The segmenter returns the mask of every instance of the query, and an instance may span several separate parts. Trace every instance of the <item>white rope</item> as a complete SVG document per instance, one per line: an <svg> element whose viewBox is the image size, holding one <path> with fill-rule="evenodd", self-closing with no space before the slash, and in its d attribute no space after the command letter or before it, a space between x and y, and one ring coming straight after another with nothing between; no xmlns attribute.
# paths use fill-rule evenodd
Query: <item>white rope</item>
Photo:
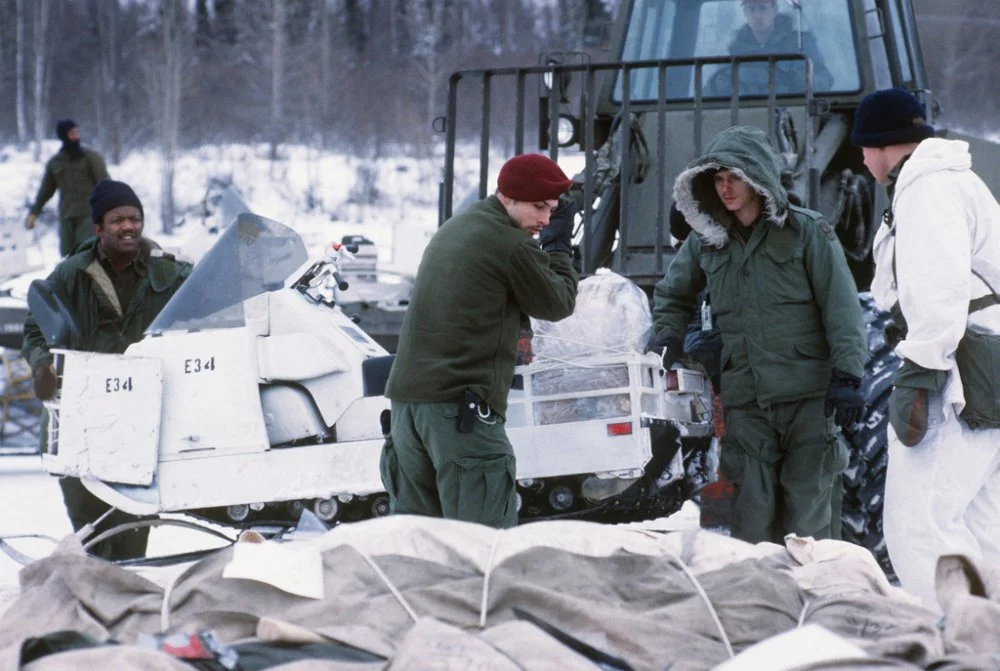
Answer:
<svg viewBox="0 0 1000 671"><path fill-rule="evenodd" d="M404 609L414 622L418 621L418 617L415 612L406 601L401 593L391 582L384 573L372 559L364 553L359 551L360 556L365 560Z"/></svg>
<svg viewBox="0 0 1000 671"><path fill-rule="evenodd" d="M586 349L586 351L564 356L536 355L533 362L534 373L561 367L573 367L587 369L605 367L609 364L590 364L585 362L595 357L637 353L634 349L623 343L604 347L595 346L589 343L572 339L542 334L535 334L534 338L541 340L548 340L575 345Z"/></svg>
<svg viewBox="0 0 1000 671"><path fill-rule="evenodd" d="M813 603L807 599L804 604L801 612L797 622L797 628L801 628L805 622L807 613L809 608Z"/></svg>
<svg viewBox="0 0 1000 671"><path fill-rule="evenodd" d="M161 603L160 618L160 632L164 633L168 631L170 624L170 600L175 587L181 576L186 574L186 569L175 573L164 588L163 599Z"/></svg>
<svg viewBox="0 0 1000 671"><path fill-rule="evenodd" d="M488 602L489 582L493 566L493 560L502 534L498 532L495 535L484 574L479 625L480 629L484 629L486 625Z"/></svg>
<svg viewBox="0 0 1000 671"><path fill-rule="evenodd" d="M696 577L685 564L678 558L672 555L668 555L669 559L676 563L687 576L694 586L700 596L705 603L714 622L717 627L730 658L736 657L728 636L717 613L706 592Z"/></svg>

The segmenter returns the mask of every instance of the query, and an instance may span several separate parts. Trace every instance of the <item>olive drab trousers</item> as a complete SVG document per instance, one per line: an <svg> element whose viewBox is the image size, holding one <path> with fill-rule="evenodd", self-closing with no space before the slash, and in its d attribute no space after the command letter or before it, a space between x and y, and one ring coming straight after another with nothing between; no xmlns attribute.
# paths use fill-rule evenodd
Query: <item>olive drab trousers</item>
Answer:
<svg viewBox="0 0 1000 671"><path fill-rule="evenodd" d="M839 538L842 488L841 474L848 464L848 450L831 420L824 416L824 398L811 398L799 401L773 404L767 408L756 406L727 407L725 411L726 433L723 442L720 466L723 475L734 483L736 489L732 504L732 536L753 543L767 541L782 544L787 533L818 539Z"/></svg>
<svg viewBox="0 0 1000 671"><path fill-rule="evenodd" d="M94 237L94 226L91 217L88 215L81 217L72 217L60 219L59 226L59 237L60 253L62 257L70 256L79 244L84 241Z"/></svg>
<svg viewBox="0 0 1000 671"><path fill-rule="evenodd" d="M96 521L112 507L90 492L77 477L61 476L59 483L68 517L74 532ZM97 543L88 550L89 554L110 561L116 561L145 557L150 529L145 526L119 533ZM123 512L119 510L115 510L96 526L91 534L83 540L84 545L104 532L120 525L144 519ZM48 448L48 436L49 414L47 409L43 408L40 421L40 451L44 454Z"/></svg>
<svg viewBox="0 0 1000 671"><path fill-rule="evenodd" d="M109 505L87 490L78 478L70 477L61 477L59 481L70 522L75 532L94 522L110 509ZM124 531L101 541L88 550L89 554L110 561L126 560L145 557L150 529L146 526L141 528ZM141 518L116 510L95 527L94 533L83 540L85 544L102 533L122 524L139 521Z"/></svg>
<svg viewBox="0 0 1000 671"><path fill-rule="evenodd" d="M485 418L477 418L471 433L458 432L459 402L409 403L393 401L391 407L391 432L384 444L380 460L382 481L389 495L392 513L415 514L474 522L498 528L514 527L517 523L517 509L514 452L505 432L504 420L492 412Z"/></svg>

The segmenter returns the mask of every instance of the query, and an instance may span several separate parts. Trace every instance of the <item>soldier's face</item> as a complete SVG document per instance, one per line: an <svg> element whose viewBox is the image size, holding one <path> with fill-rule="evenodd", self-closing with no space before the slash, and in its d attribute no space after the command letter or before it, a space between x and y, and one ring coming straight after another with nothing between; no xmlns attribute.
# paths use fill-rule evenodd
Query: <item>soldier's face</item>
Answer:
<svg viewBox="0 0 1000 671"><path fill-rule="evenodd" d="M139 209L130 205L124 205L110 210L103 216L103 224L95 225L95 234L107 254L113 257L129 256L137 254L144 224L142 215Z"/></svg>
<svg viewBox="0 0 1000 671"><path fill-rule="evenodd" d="M68 131L66 135L67 139L73 142L78 142L80 139L80 132L77 127L73 127Z"/></svg>
<svg viewBox="0 0 1000 671"><path fill-rule="evenodd" d="M549 200L533 202L516 201L499 194L500 199L508 214L527 235L532 236L538 233L548 225L551 214L558 204L558 200Z"/></svg>
<svg viewBox="0 0 1000 671"><path fill-rule="evenodd" d="M728 170L720 170L714 177L714 184L718 195L724 206L731 212L736 213L748 207L757 203L757 195L747 182L734 173Z"/></svg>
<svg viewBox="0 0 1000 671"><path fill-rule="evenodd" d="M743 4L743 11L747 22L755 31L769 29L774 22L777 12L777 8L776 3L772 0L749 0Z"/></svg>
<svg viewBox="0 0 1000 671"><path fill-rule="evenodd" d="M887 186L889 181L888 174L893 166L888 164L890 160L888 154L884 148L862 147L864 164L879 185Z"/></svg>

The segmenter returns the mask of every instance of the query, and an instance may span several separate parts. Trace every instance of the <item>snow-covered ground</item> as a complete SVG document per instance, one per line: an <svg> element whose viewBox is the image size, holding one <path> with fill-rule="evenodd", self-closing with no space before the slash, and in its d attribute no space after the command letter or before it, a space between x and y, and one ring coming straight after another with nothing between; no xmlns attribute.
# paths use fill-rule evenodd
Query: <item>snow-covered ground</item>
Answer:
<svg viewBox="0 0 1000 671"><path fill-rule="evenodd" d="M206 226L214 224L202 205L207 196L220 193L220 185L233 184L254 212L297 229L309 247L320 246L349 234L365 235L378 246L380 265L405 274L414 274L422 248L437 226L437 198L441 161L436 158L416 159L404 157L364 160L300 145L281 147L275 160L269 159L269 146L228 145L204 147L183 153L177 161L174 192L176 211L174 233L165 236L160 215L160 162L157 154L148 150L128 154L120 164L108 164L110 177L130 183L143 203L147 221L146 234L166 248L196 259L205 251ZM20 229L41 180L46 159L59 149L57 141L43 142L43 160L36 162L32 149L9 146L0 149L0 230ZM56 196L46 206L40 230L28 237L30 263L50 267L57 263Z"/></svg>

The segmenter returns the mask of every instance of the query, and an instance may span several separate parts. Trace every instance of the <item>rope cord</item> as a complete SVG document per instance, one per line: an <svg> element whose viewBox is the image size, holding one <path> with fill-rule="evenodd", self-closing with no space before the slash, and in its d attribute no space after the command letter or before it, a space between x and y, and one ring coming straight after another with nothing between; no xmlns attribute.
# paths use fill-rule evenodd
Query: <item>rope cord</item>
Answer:
<svg viewBox="0 0 1000 671"><path fill-rule="evenodd" d="M694 586L699 595L705 603L714 622L720 633L723 642L730 658L736 657L735 656L730 640L715 609L703 587L688 566L678 558L672 555L668 555L669 559L675 563L685 574Z"/></svg>
<svg viewBox="0 0 1000 671"><path fill-rule="evenodd" d="M493 566L493 562L500 539L501 534L496 532L489 556L484 574L479 625L481 629L485 629L487 615L489 583Z"/></svg>
<svg viewBox="0 0 1000 671"><path fill-rule="evenodd" d="M372 559L364 553L359 551L360 556L365 560L411 618L414 622L418 621L418 616L405 599L401 593Z"/></svg>
<svg viewBox="0 0 1000 671"><path fill-rule="evenodd" d="M812 605L812 601L806 600L804 604L796 625L797 628L800 628L804 625L808 611L811 605Z"/></svg>
<svg viewBox="0 0 1000 671"><path fill-rule="evenodd" d="M168 631L170 624L170 600L175 586L181 577L187 571L181 571L172 576L170 580L164 587L163 600L162 598L160 613L160 631L164 632Z"/></svg>

